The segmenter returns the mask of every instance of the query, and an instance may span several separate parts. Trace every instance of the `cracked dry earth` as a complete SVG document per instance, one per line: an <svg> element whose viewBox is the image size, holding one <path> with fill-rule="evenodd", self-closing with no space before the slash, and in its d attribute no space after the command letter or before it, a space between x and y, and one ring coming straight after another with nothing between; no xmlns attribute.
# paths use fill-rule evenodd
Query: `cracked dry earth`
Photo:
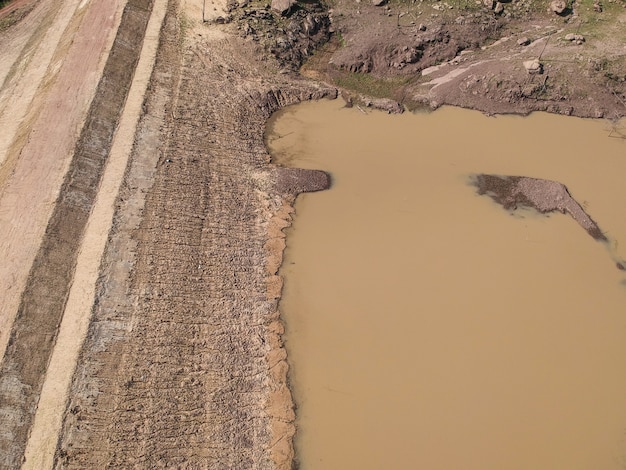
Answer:
<svg viewBox="0 0 626 470"><path fill-rule="evenodd" d="M227 34L227 26L195 25L194 34L181 35L182 6L177 1L161 2L167 7L154 68L119 193L103 256L94 260L100 266L94 296L88 303L88 328L69 387L69 397L61 410L40 410L37 405L48 380L47 371L63 317L90 212L94 204L129 85L138 59L138 51L156 0L129 0L101 81L35 261L31 269L1 366L0 407L4 430L0 434L1 468L37 467L23 456L32 455L56 468L291 468L293 459L294 410L287 380L286 354L281 343L282 326L276 306L283 282L277 275L284 246L283 228L290 224L291 205L299 192L327 189L330 180L324 172L281 168L271 165L264 143L265 122L276 109L305 100L336 96L336 90L286 76L276 80L277 65L258 52L251 43ZM47 461L31 441L35 414L59 413L59 427Z"/></svg>

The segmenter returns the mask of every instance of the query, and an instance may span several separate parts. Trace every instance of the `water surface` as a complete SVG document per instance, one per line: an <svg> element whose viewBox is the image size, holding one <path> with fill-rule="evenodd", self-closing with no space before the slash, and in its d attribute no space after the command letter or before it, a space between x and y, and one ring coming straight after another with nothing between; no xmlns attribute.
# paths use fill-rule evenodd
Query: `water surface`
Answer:
<svg viewBox="0 0 626 470"><path fill-rule="evenodd" d="M324 169L333 174L332 190L299 196L282 271L286 279L281 309L287 328L286 340L298 415L297 453L302 470L389 469L467 470L504 469L625 469L626 463L626 273L617 270L606 246L593 240L574 220L560 213L547 217L525 211L512 215L468 184L470 173L521 175L562 181L611 239L611 251L625 259L626 223L623 206L626 201L626 141L608 137L612 124L543 114L491 118L472 111L445 108L431 114L391 116L376 112L366 114L337 101L304 104L281 112L269 127L268 142L276 161L293 166Z"/></svg>

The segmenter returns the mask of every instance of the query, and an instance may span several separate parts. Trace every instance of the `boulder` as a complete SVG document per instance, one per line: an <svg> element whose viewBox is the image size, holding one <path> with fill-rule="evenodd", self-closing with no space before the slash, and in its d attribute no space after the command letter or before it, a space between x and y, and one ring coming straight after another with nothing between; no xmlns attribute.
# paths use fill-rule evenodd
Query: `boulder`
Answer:
<svg viewBox="0 0 626 470"><path fill-rule="evenodd" d="M560 15L564 13L565 12L567 8L567 4L565 0L553 0L550 4L550 10L555 13Z"/></svg>
<svg viewBox="0 0 626 470"><path fill-rule="evenodd" d="M517 44L521 46L525 46L529 45L531 41L530 40L528 37L522 37L517 40Z"/></svg>
<svg viewBox="0 0 626 470"><path fill-rule="evenodd" d="M282 15L286 15L292 7L297 2L294 0L271 0L271 9L277 12Z"/></svg>
<svg viewBox="0 0 626 470"><path fill-rule="evenodd" d="M542 64L540 63L539 59L531 59L533 60L524 61L523 63L524 67L529 74L541 74L543 70L542 68Z"/></svg>
<svg viewBox="0 0 626 470"><path fill-rule="evenodd" d="M499 2L496 2L494 9L494 13L497 14L502 14L504 11L504 4L498 1Z"/></svg>
<svg viewBox="0 0 626 470"><path fill-rule="evenodd" d="M385 4L386 0L372 0L372 4L375 6L381 6Z"/></svg>

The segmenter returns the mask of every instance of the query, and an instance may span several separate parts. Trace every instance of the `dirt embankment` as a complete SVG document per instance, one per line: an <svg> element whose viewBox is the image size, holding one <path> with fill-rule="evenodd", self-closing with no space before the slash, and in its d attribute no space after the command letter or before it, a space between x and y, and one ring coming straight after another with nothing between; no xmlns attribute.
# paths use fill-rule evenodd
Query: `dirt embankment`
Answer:
<svg viewBox="0 0 626 470"><path fill-rule="evenodd" d="M238 39L196 36L194 41L180 37L180 11L171 3L166 20L149 95L125 179L103 265L91 326L73 382L56 460L57 467L71 468L174 466L188 468L290 468L292 459L293 409L286 378L286 365L277 306L281 282L276 276L283 245L281 228L288 224L290 204L298 191L322 189L329 183L324 173L271 168L263 137L266 119L278 108L307 99L336 96L336 90L284 77L277 81L275 63L262 61L253 45Z"/></svg>
<svg viewBox="0 0 626 470"><path fill-rule="evenodd" d="M277 73L279 67L252 43L226 35L230 27L203 24L189 13L198 11L196 3L183 6L170 1L155 68L130 163L127 168L101 270L88 337L82 349L66 407L54 465L60 467L100 468L109 465L158 465L219 468L289 468L292 462L293 406L286 380L286 365L276 304L282 285L277 273L284 245L282 228L288 224L291 204L298 192L325 189L330 182L326 173L272 167L262 139L266 121L275 109L304 100L335 96L337 90ZM0 411L5 418L0 440L3 467L16 469L23 459L35 413L46 414L48 410L38 410L40 394L72 284L77 256L132 78L152 5L151 0L129 0L73 157L24 289L0 372Z"/></svg>

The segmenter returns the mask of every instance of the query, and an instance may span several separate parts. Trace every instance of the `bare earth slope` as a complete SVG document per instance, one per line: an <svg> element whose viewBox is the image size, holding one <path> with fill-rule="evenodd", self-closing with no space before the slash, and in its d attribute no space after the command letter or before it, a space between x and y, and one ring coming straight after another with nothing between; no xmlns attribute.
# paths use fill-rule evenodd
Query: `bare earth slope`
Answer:
<svg viewBox="0 0 626 470"><path fill-rule="evenodd" d="M279 426L293 419L284 376L283 356L276 348L280 339L275 297L267 295L266 245L270 242L268 225L283 204L280 173L269 168L263 141L264 122L275 108L332 92L303 84L295 87L287 82L279 89L262 79L267 72L251 53L244 64L240 62L246 44L217 39L211 46L186 48L182 58L176 56L176 42L160 50L153 91L148 102L149 112L143 119L104 264L103 276L116 282L102 282L93 321L71 392L57 464L71 468L125 467L137 465L147 468L167 462L168 465L191 468L272 468L270 448L284 448L278 458L289 458L288 439L284 445L275 442L284 432ZM144 195L146 171L154 171L154 182ZM168 17L165 28L176 28L174 12ZM162 117L165 127L160 135L154 118ZM144 206L141 221L133 227L138 208ZM322 189L304 180L301 189ZM281 407L270 406L273 401L285 403ZM272 423L282 432L272 433Z"/></svg>
<svg viewBox="0 0 626 470"><path fill-rule="evenodd" d="M280 262L284 226L289 217L288 204L299 191L324 189L330 183L325 173L271 168L262 137L266 120L279 107L307 99L335 96L337 91L287 78L273 85L276 69L258 61L252 44L216 38L209 27L206 41L186 43L181 33L181 12L176 2L171 2L163 31L156 69L132 158L126 174L98 286L91 326L77 367L54 465L94 468L131 464L271 468L274 460L290 466L293 417L277 311L280 281L275 275ZM43 383L53 350L72 282L75 260L133 72L153 2L130 0L54 210L24 291L2 363L0 405L5 425L2 435L3 468L16 468L22 461Z"/></svg>
<svg viewBox="0 0 626 470"><path fill-rule="evenodd" d="M416 2L401 0L389 0L376 7L368 0L356 4L348 0L333 1L332 21L335 43L307 65L307 73L346 87L358 98L359 93L394 99L411 108L426 106L433 108L448 104L477 109L489 113L527 113L538 110L577 116L615 119L626 115L626 2L622 0L607 1L576 0L560 15L550 11L548 0L480 1L449 0ZM530 74L523 63L537 59L541 67ZM257 34L259 42L277 41Z"/></svg>

